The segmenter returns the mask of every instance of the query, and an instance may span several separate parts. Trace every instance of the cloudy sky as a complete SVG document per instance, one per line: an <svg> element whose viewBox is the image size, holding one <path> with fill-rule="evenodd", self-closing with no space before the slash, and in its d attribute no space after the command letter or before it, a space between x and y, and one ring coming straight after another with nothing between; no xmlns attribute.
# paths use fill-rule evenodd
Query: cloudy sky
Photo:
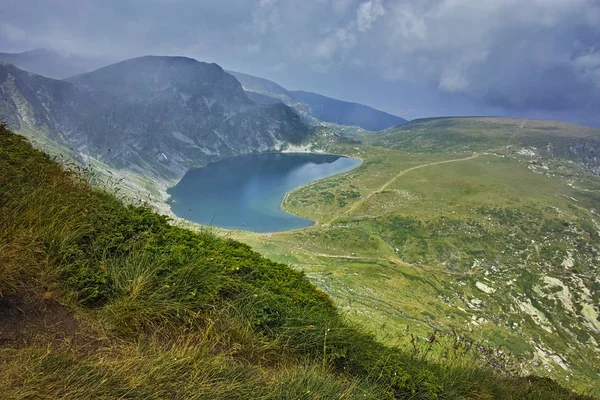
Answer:
<svg viewBox="0 0 600 400"><path fill-rule="evenodd" d="M441 115L511 115L559 119L600 125L600 0L24 0L0 0L0 51L15 52L40 47L50 47L65 52L115 60L149 54L190 56L202 61L216 62L226 68L272 79L289 89L310 90L334 97L365 103L407 118Z"/></svg>

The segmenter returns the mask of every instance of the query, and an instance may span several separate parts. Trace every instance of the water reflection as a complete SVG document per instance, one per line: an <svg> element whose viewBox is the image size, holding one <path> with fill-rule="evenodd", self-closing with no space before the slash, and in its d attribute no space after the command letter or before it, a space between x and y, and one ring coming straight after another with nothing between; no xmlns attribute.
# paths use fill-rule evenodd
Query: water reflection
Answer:
<svg viewBox="0 0 600 400"><path fill-rule="evenodd" d="M310 226L313 222L286 212L281 209L281 204L286 192L319 179L351 170L361 162L357 159L328 155L306 154L262 154L232 157L199 169L190 170L177 185L168 191L172 196L171 208L177 216L206 225L210 224L230 229L241 229L260 232L272 232L300 228Z"/></svg>

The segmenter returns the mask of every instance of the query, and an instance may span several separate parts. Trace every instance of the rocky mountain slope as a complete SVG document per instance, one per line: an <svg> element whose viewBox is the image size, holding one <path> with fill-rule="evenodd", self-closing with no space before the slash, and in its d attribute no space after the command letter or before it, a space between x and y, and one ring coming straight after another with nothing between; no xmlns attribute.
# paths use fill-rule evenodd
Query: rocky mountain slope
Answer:
<svg viewBox="0 0 600 400"><path fill-rule="evenodd" d="M361 104L343 101L320 95L320 94L303 91L291 91L293 98L309 106L314 116L320 120L342 125L358 126L370 131L380 131L395 126L405 125L408 121L404 119L372 108Z"/></svg>
<svg viewBox="0 0 600 400"><path fill-rule="evenodd" d="M314 93L302 91L290 91L269 80L238 72L228 71L240 81L248 96L254 101L260 104L284 103L293 109L307 123L313 125L320 125L326 123L344 126L354 126L371 131L378 131L392 127L406 124L407 120L361 104L353 103L331 98Z"/></svg>
<svg viewBox="0 0 600 400"><path fill-rule="evenodd" d="M314 93L301 91L289 91L272 81L239 72L225 71L242 83L247 97L258 105L284 104L292 108L301 118L304 123L314 126L328 125L343 131L353 133L357 130L365 129L371 131L378 131L408 123L405 119L359 104L334 99ZM12 64L20 69L54 79L66 79L86 73L108 64L108 60L91 59L76 55L65 55L55 50L42 48L19 53L0 53L0 62L6 62Z"/></svg>
<svg viewBox="0 0 600 400"><path fill-rule="evenodd" d="M43 132L59 143L119 169L126 169L152 176L176 180L189 169L223 157L246 153L276 150L287 144L301 141L311 132L293 111L283 104L257 105L247 97L238 81L216 64L208 64L181 57L155 57L149 56L124 61L62 82L23 71L7 63L0 63L0 116L13 130Z"/></svg>

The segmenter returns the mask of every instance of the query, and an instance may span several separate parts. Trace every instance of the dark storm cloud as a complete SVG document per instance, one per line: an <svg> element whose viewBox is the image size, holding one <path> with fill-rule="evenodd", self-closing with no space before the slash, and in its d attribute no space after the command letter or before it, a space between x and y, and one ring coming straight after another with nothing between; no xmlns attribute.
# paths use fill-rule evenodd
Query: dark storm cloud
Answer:
<svg viewBox="0 0 600 400"><path fill-rule="evenodd" d="M592 101L598 102L600 90L599 65L594 58L600 50L600 5L588 0L492 0L448 0L433 2L395 3L389 6L389 21L383 30L390 39L387 43L390 56L381 67L392 71L397 66L401 77L429 82L444 91L467 94L505 107L553 109L586 106ZM397 50L393 53L394 43L402 43ZM584 57L593 58L585 66Z"/></svg>
<svg viewBox="0 0 600 400"><path fill-rule="evenodd" d="M391 87L406 88L405 81L416 83L441 92L458 95L486 104L512 110L538 110L551 112L574 109L595 112L600 104L600 2L593 0L311 0L130 0L72 0L5 0L0 6L0 50L49 47L85 55L122 58L146 54L182 54L268 77L281 77L288 82L303 84L312 80L326 89L337 79L354 74L370 79L387 81Z"/></svg>

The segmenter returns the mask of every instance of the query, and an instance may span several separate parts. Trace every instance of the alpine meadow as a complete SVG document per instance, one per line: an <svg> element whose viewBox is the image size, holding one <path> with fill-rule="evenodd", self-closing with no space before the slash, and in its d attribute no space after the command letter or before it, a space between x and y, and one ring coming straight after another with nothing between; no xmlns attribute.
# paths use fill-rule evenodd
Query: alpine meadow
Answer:
<svg viewBox="0 0 600 400"><path fill-rule="evenodd" d="M10 400L41 399L222 399L587 400L600 399L600 5L596 1L362 0L101 1L7 2L0 4L0 265L0 398Z"/></svg>

